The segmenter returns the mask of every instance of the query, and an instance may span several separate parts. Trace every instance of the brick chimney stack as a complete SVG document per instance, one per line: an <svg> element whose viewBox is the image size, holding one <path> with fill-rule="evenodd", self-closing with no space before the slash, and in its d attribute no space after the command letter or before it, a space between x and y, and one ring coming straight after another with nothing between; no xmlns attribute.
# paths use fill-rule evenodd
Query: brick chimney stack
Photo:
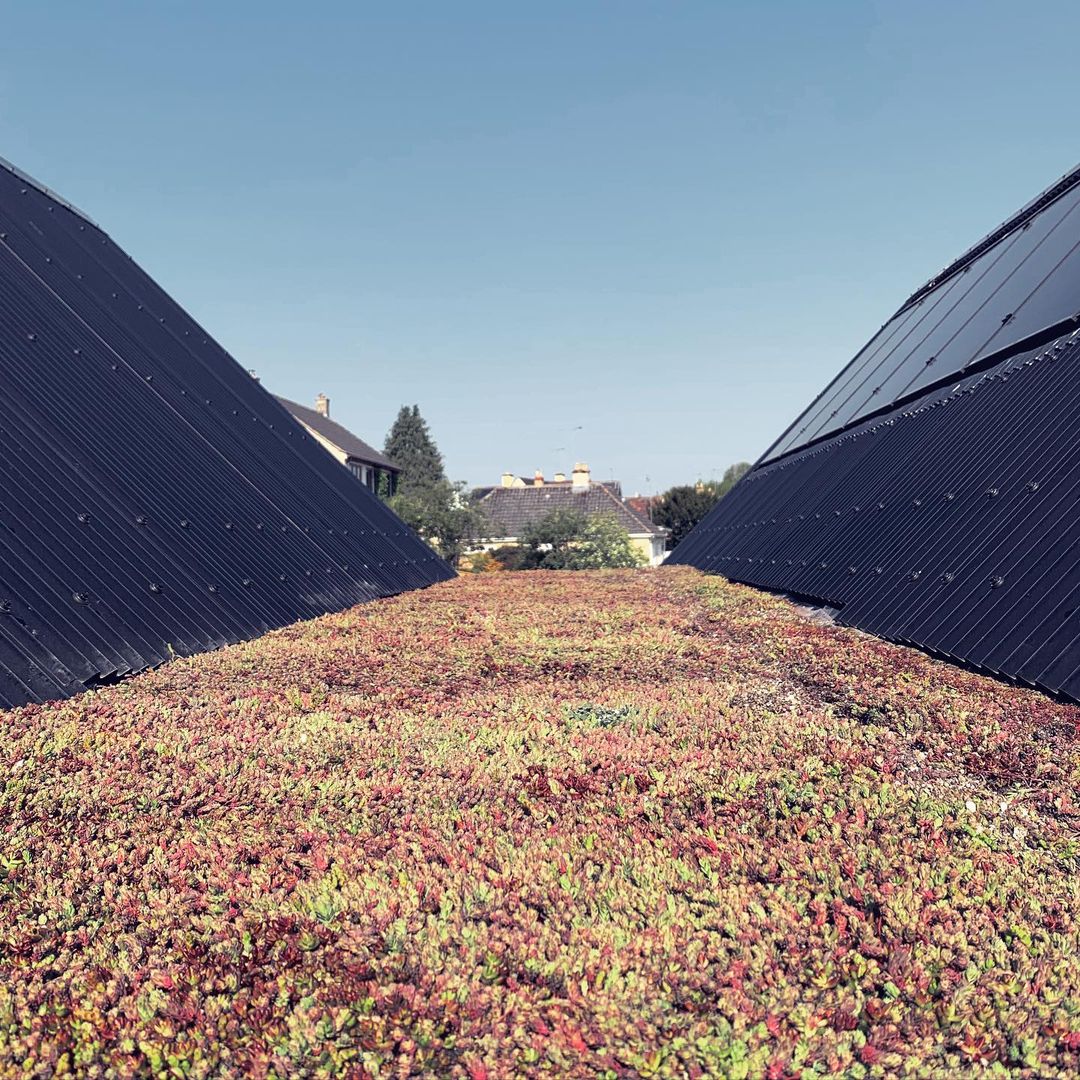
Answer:
<svg viewBox="0 0 1080 1080"><path fill-rule="evenodd" d="M513 487L514 478L514 474L509 472L503 472L501 479L502 487L507 488Z"/></svg>
<svg viewBox="0 0 1080 1080"><path fill-rule="evenodd" d="M320 415L329 419L329 408L330 402L326 394L321 393L317 395L315 403L315 411Z"/></svg>
<svg viewBox="0 0 1080 1080"><path fill-rule="evenodd" d="M560 471L555 473L553 479L554 483L565 483L567 479L565 473Z"/></svg>
<svg viewBox="0 0 1080 1080"><path fill-rule="evenodd" d="M536 470L534 477L534 486L539 487L543 487L545 482L543 472L540 470Z"/></svg>
<svg viewBox="0 0 1080 1080"><path fill-rule="evenodd" d="M590 471L588 465L583 463L576 463L573 468L571 479L573 491L584 491L589 489L590 485Z"/></svg>

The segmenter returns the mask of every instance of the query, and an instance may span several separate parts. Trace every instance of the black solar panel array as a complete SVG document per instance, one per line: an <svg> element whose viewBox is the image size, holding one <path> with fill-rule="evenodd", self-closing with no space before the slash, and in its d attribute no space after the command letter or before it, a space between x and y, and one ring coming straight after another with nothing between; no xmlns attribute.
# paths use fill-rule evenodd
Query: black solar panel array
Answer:
<svg viewBox="0 0 1080 1080"><path fill-rule="evenodd" d="M936 282L917 292L869 342L766 453L769 460L842 429L865 416L882 411L975 367L985 366L1023 346L1041 344L1073 328L1068 324L1080 306L1075 283L1080 282L1080 174L1078 170L1053 186L1053 200L1037 199L1011 221L1012 229L995 231L994 242L980 245L941 274Z"/></svg>
<svg viewBox="0 0 1080 1080"><path fill-rule="evenodd" d="M838 621L1080 700L1080 438L1080 319L1080 266L1073 257L1080 242L1080 213L1074 213L1080 191L1075 181L960 269L946 274L899 313L874 340L891 335L885 408L858 408L830 435L828 420L797 435L798 424L680 545L669 560L837 607ZM963 352L948 355L946 379L919 376L911 347L895 362L899 339L946 305L957 311L957 288L967 289L987 259L1015 263L980 305L968 304L966 322L952 314L954 342L981 317L981 329L968 335ZM872 342L806 414L817 416L862 374ZM1019 260L1017 244L1032 254L1055 235L1053 257ZM995 339L1015 321L1019 325L1008 346L997 349ZM1010 307L1013 319L984 317L988 306ZM1036 317L1023 315L1027 300L1041 295Z"/></svg>
<svg viewBox="0 0 1080 1080"><path fill-rule="evenodd" d="M0 639L0 706L64 697L94 683L157 664L174 654L189 654L245 639L291 622L448 578L454 572L307 434L288 413L94 224L11 167L0 168Z"/></svg>

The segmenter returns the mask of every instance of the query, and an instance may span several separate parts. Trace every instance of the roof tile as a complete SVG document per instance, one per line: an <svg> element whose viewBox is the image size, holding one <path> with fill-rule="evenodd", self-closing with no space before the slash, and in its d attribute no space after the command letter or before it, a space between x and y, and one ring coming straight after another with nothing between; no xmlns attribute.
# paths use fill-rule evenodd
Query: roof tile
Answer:
<svg viewBox="0 0 1080 1080"><path fill-rule="evenodd" d="M587 490L575 490L569 485L545 485L541 487L508 488L496 487L487 489L477 502L490 527L499 530L491 534L503 537L520 537L526 528L556 510L572 510L587 517L605 513L612 514L630 534L662 535L664 530L633 510L610 489L617 485L617 481L610 485L593 481Z"/></svg>

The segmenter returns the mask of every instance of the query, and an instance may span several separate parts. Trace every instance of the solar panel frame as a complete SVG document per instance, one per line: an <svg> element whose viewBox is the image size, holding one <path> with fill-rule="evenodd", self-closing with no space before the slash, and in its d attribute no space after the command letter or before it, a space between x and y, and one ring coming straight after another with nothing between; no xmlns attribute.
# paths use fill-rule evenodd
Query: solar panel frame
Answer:
<svg viewBox="0 0 1080 1080"><path fill-rule="evenodd" d="M1080 299L1069 289L1057 289L1080 272L1080 167L1063 178L911 297L766 451L761 461L773 460L843 430L867 416L888 409L941 382L959 376L974 365L1023 348L1027 340L1080 314ZM1060 261L1067 255L1071 266L1061 273ZM1067 245L1063 252L1054 247L1058 238ZM1045 340L1059 336L1063 326Z"/></svg>
<svg viewBox="0 0 1080 1080"><path fill-rule="evenodd" d="M939 388L921 400L750 471L669 557L669 562L690 565L836 609L836 621L990 672L1080 700L1080 438L1080 330L1040 348L1017 355L947 391Z"/></svg>

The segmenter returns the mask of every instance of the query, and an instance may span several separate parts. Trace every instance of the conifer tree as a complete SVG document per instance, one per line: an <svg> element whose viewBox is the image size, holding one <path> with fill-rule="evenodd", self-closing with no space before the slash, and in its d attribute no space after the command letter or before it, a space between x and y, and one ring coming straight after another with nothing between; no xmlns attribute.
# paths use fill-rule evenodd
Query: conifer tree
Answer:
<svg viewBox="0 0 1080 1080"><path fill-rule="evenodd" d="M420 414L418 406L414 404L411 408L403 404L385 441L384 452L401 469L397 489L399 494L408 494L431 490L446 482L442 456L430 434L427 423Z"/></svg>
<svg viewBox="0 0 1080 1080"><path fill-rule="evenodd" d="M470 540L480 529L479 513L469 500L465 484L452 484L446 476L442 457L416 404L402 407L385 441L384 452L401 469L395 494L382 493L388 504L402 520L416 530L436 551L453 564L457 562Z"/></svg>

